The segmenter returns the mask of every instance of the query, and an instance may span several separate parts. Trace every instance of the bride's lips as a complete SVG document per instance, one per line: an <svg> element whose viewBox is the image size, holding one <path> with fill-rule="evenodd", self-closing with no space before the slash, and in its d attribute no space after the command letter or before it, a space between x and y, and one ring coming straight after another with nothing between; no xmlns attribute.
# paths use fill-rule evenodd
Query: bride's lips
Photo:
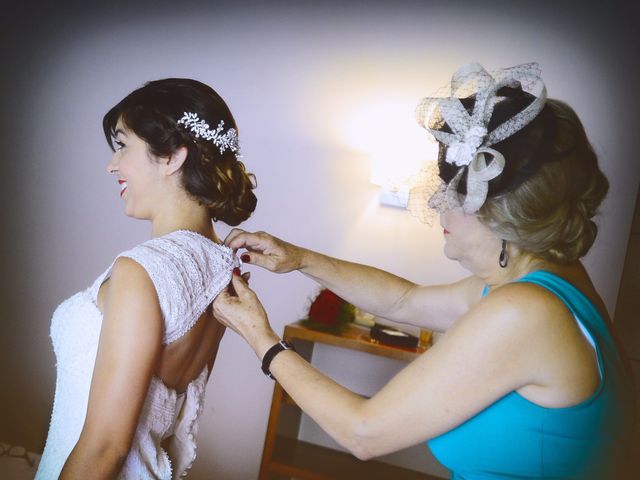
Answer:
<svg viewBox="0 0 640 480"><path fill-rule="evenodd" d="M127 187L127 182L124 180L119 179L118 182L119 183L121 188L120 192L120 196L122 196L124 193Z"/></svg>

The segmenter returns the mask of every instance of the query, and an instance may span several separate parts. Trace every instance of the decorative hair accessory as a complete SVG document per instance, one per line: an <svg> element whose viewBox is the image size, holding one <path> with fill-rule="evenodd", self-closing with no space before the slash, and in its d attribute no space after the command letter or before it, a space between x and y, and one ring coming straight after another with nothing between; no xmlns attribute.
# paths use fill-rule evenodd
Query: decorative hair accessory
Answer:
<svg viewBox="0 0 640 480"><path fill-rule="evenodd" d="M203 120L200 119L197 113L184 112L183 117L177 121L177 125L182 125L194 133L196 138L202 138L211 142L218 147L221 154L227 149L237 154L239 150L237 131L233 128L229 128L223 135L224 123L221 119L215 130L210 129L208 124Z"/></svg>
<svg viewBox="0 0 640 480"><path fill-rule="evenodd" d="M501 153L490 147L516 133L534 119L544 107L546 99L546 89L540 75L540 69L537 63L523 64L489 73L479 63L470 63L461 67L453 74L450 84L450 92L444 96L428 97L422 100L416 110L418 123L430 132L436 140L447 147L445 161L460 168L448 185L441 181L439 187L434 190L433 179L426 178L427 169L424 170L410 198L408 207L411 212L426 222L430 216L421 210L428 209L443 210L460 207L468 214L476 212L485 202L488 191L488 182L501 174L505 165L505 158ZM495 105L501 100L497 91L503 87L520 88L535 97L528 106L489 132L488 127ZM467 111L460 100L473 95L475 101L471 112ZM466 195L461 195L458 191L459 182L466 171ZM441 130L445 123L451 129L450 133ZM433 176L433 168L429 173Z"/></svg>

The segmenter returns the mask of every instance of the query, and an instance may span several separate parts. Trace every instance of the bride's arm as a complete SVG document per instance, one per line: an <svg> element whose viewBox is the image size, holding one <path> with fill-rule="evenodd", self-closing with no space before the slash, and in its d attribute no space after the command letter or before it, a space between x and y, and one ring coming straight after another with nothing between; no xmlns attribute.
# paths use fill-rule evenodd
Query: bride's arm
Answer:
<svg viewBox="0 0 640 480"><path fill-rule="evenodd" d="M111 277L105 286L104 315L84 426L79 439L66 462L61 474L61 479L108 479L117 475L129 451L151 378L154 372L161 350L163 326L162 315L154 286L143 267L129 258L118 258L115 263Z"/></svg>

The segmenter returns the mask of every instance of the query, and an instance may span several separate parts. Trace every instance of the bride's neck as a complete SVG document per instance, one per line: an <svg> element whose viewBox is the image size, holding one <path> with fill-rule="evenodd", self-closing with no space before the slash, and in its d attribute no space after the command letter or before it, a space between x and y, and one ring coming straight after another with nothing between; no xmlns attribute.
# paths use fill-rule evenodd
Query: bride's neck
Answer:
<svg viewBox="0 0 640 480"><path fill-rule="evenodd" d="M204 206L190 199L173 202L164 208L151 219L152 227L152 237L156 237L164 235L177 230L187 230L196 232L218 243L219 239L216 234L208 209Z"/></svg>

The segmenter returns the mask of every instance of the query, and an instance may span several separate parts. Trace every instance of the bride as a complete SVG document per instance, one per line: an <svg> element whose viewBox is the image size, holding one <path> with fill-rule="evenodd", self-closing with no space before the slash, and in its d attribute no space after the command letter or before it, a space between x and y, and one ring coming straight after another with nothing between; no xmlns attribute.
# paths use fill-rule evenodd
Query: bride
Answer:
<svg viewBox="0 0 640 480"><path fill-rule="evenodd" d="M132 92L106 114L103 120L104 135L115 154L106 169L117 179L126 216L151 221L152 239L118 255L111 265L87 288L63 302L54 313L50 330L57 361L57 380L50 429L36 479L175 478L183 476L195 459L197 423L203 404L205 389L225 327L215 320L209 304L228 283L239 263L231 250L222 245L213 227L216 220L235 226L250 216L256 205L255 180L240 161L235 120L222 98L206 84L190 79L155 80Z"/></svg>

